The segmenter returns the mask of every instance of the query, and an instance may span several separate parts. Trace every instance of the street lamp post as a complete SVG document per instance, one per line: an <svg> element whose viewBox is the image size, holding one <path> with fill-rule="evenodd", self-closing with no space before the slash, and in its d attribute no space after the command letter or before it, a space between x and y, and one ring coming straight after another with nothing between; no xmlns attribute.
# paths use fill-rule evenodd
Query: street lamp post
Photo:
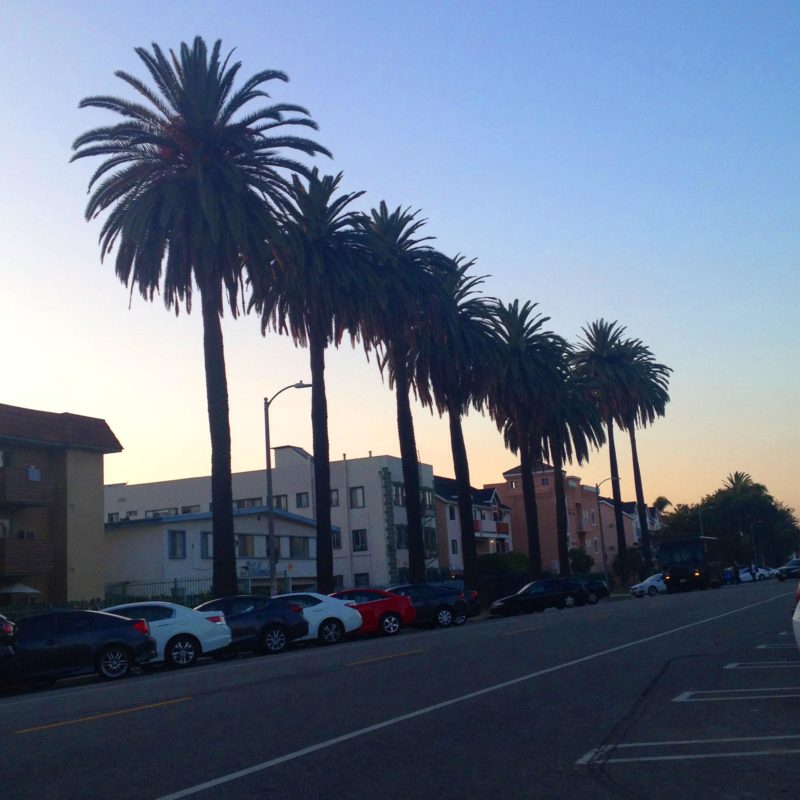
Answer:
<svg viewBox="0 0 800 800"><path fill-rule="evenodd" d="M289 389L300 389L311 388L312 384L305 383L301 381L283 387L270 398L264 398L264 415L266 458L266 481L267 495L266 499L268 527L268 557L270 580L270 596L275 595L276 581L277 549L275 545L273 496L272 477L272 465L270 435L269 410L271 403L283 392Z"/></svg>
<svg viewBox="0 0 800 800"><path fill-rule="evenodd" d="M598 520L600 529L601 545L602 558L603 562L604 579L606 583L610 585L609 580L605 542L600 499L599 489L606 481L613 480L619 481L620 479L612 476L605 479L599 483L595 483Z"/></svg>

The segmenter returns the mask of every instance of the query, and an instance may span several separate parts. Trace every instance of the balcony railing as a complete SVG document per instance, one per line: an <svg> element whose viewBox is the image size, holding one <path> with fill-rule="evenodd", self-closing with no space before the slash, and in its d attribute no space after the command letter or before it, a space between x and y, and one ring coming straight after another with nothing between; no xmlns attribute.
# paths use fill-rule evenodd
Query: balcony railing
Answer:
<svg viewBox="0 0 800 800"><path fill-rule="evenodd" d="M54 485L53 480L39 471L23 467L7 467L0 469L0 506L46 506L52 504L54 495Z"/></svg>
<svg viewBox="0 0 800 800"><path fill-rule="evenodd" d="M48 574L54 572L54 551L53 542L49 540L24 540L12 538L1 538L0 543L0 576L18 576Z"/></svg>

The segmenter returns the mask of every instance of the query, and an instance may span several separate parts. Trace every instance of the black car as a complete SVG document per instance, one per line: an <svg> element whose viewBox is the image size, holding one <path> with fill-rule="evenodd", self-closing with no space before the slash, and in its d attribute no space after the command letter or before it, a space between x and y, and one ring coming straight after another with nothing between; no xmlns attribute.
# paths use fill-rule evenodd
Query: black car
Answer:
<svg viewBox="0 0 800 800"><path fill-rule="evenodd" d="M610 590L608 584L603 580L595 576L588 575L586 576L573 576L573 579L581 583L586 590L587 594L587 602L590 604L596 604L602 599L610 595Z"/></svg>
<svg viewBox="0 0 800 800"><path fill-rule="evenodd" d="M111 680L126 677L133 666L148 661L157 655L155 640L150 636L147 622L98 611L76 610L44 613L17 620L13 637L13 643L5 654L0 653L0 680L11 683L49 684L57 679L96 671L101 677Z"/></svg>
<svg viewBox="0 0 800 800"><path fill-rule="evenodd" d="M444 587L454 589L462 593L468 607L468 617L478 616L481 610L479 596L478 592L474 590L467 590L463 580L455 578L451 579L446 579L430 581L431 585Z"/></svg>
<svg viewBox="0 0 800 800"><path fill-rule="evenodd" d="M308 623L302 613L301 607L283 600L262 595L238 595L219 598L204 603L196 607L196 611L206 611L217 610L224 614L226 623L231 629L232 641L223 651L218 651L221 655L244 651L252 651L269 654L279 653L285 649L289 642L308 634Z"/></svg>
<svg viewBox="0 0 800 800"><path fill-rule="evenodd" d="M800 578L800 559L796 558L793 558L784 565L778 568L778 573L777 577L781 581L787 578Z"/></svg>
<svg viewBox="0 0 800 800"><path fill-rule="evenodd" d="M468 618L468 604L460 590L449 587L430 584L420 583L389 587L387 591L403 596L409 597L416 611L417 616L414 624L432 624L444 627L463 624Z"/></svg>
<svg viewBox="0 0 800 800"><path fill-rule="evenodd" d="M572 579L557 578L536 581L529 583L521 588L516 594L501 598L493 602L490 607L490 614L497 616L507 616L523 613L541 612L550 607L561 609L589 603L589 594L584 586L578 580Z"/></svg>

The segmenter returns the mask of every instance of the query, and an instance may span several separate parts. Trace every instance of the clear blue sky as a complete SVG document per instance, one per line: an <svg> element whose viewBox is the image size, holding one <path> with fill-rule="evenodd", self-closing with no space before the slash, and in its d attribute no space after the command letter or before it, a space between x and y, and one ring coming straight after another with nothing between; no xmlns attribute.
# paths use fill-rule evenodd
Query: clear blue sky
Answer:
<svg viewBox="0 0 800 800"><path fill-rule="evenodd" d="M600 317L618 320L674 369L668 417L640 436L646 495L693 503L735 469L746 471L794 508L800 508L797 343L800 102L800 6L786 2L426 2L272 2L6 3L0 13L0 44L7 66L0 75L3 235L0 239L4 332L2 402L106 418L127 449L106 461L107 480L135 482L208 473L209 461L199 314L179 318L129 295L97 253L98 224L82 220L90 164L67 164L74 136L111 116L76 108L83 96L126 91L112 73L120 68L146 76L132 48L154 42L170 48L199 34L235 49L246 75L267 67L286 71L292 82L273 86L275 100L305 104L321 127L317 138L335 154L321 169L344 172L347 189L367 189L362 208L385 201L421 209L440 249L477 258L488 295L536 301L559 333L574 341L584 324ZM254 469L264 463L260 398L308 374L306 354L274 335L262 339L256 319L225 322L235 469ZM392 396L373 364L347 348L328 359L331 441L333 454L398 453ZM466 427L474 484L493 481L515 463L489 421L473 415ZM311 446L308 393L289 394L275 404L273 442ZM446 422L416 411L420 455L440 474L452 475ZM593 483L609 474L605 452L574 471ZM624 496L633 498L627 446L621 442Z"/></svg>

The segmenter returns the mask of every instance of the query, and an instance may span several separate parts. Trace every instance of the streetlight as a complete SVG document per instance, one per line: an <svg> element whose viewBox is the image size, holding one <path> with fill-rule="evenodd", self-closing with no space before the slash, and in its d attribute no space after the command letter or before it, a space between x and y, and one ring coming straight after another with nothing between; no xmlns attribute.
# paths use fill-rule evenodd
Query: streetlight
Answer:
<svg viewBox="0 0 800 800"><path fill-rule="evenodd" d="M264 398L264 414L266 457L267 510L268 528L268 559L270 571L270 596L275 595L276 581L277 549L275 545L272 476L272 466L270 436L269 411L270 405L280 394L289 389L302 389L311 388L313 384L305 383L301 381L283 387L270 398Z"/></svg>
<svg viewBox="0 0 800 800"><path fill-rule="evenodd" d="M604 483L610 480L620 481L619 477L611 476L598 483L595 484L597 509L601 540L601 547L603 563L604 577L606 584L610 585L609 581L606 552L600 500L599 489Z"/></svg>

